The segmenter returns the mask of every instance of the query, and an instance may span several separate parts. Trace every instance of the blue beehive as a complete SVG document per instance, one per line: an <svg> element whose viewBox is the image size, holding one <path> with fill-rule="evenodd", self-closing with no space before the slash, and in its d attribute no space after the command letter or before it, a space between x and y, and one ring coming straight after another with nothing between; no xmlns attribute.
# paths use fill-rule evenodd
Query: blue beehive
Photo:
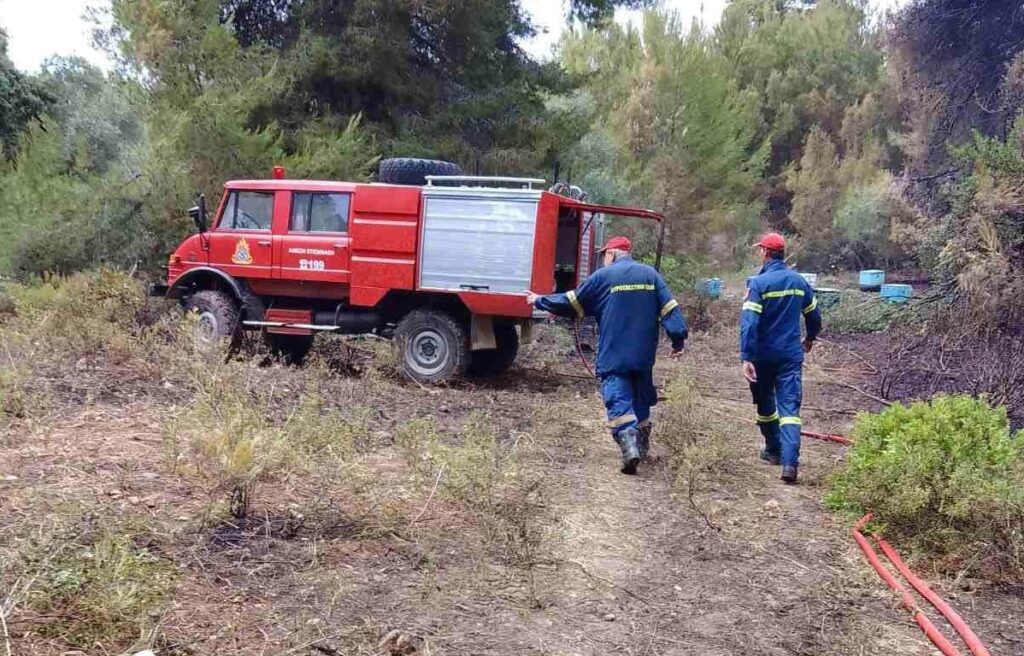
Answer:
<svg viewBox="0 0 1024 656"><path fill-rule="evenodd" d="M859 276L859 287L861 291L869 292L874 291L879 291L884 283L885 279L885 272L882 270L861 270Z"/></svg>
<svg viewBox="0 0 1024 656"><path fill-rule="evenodd" d="M911 285L903 284L886 284L881 286L881 296L885 301L893 303L905 303L913 296L913 290Z"/></svg>
<svg viewBox="0 0 1024 656"><path fill-rule="evenodd" d="M814 292L820 308L828 308L836 306L840 304L842 295L841 290L834 288L818 287Z"/></svg>
<svg viewBox="0 0 1024 656"><path fill-rule="evenodd" d="M721 295L723 285L723 281L718 278L711 278L707 279L704 279L698 282L697 289L698 294L704 296L714 299L718 299Z"/></svg>

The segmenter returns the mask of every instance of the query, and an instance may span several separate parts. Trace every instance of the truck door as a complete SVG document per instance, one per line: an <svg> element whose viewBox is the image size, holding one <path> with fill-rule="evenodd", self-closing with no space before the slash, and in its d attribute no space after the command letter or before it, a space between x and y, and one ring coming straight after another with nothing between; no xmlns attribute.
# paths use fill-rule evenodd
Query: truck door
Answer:
<svg viewBox="0 0 1024 656"><path fill-rule="evenodd" d="M351 194L338 192L308 192L296 191L291 193L291 206L288 230L281 239L279 262L279 278L286 280L294 280L339 283L348 283L350 279L349 261L350 253L350 239L348 232L351 204Z"/></svg>
<svg viewBox="0 0 1024 656"><path fill-rule="evenodd" d="M273 269L273 244L271 231L275 197L273 192L241 190L230 190L215 229L209 233L210 264L237 278L271 278Z"/></svg>

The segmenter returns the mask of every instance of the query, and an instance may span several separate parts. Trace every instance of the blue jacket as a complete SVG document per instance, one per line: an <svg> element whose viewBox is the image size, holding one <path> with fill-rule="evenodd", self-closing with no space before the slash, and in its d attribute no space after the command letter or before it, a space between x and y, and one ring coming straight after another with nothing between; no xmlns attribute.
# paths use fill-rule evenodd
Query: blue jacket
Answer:
<svg viewBox="0 0 1024 656"><path fill-rule="evenodd" d="M536 308L561 315L582 318L590 316L597 318L600 331L596 372L598 376L649 371L654 365L659 336L658 327L659 321L671 339L673 348L681 349L688 334L685 319L665 281L653 267L635 261L626 255L608 266L599 269L591 275L574 291L540 297L536 303Z"/></svg>
<svg viewBox="0 0 1024 656"><path fill-rule="evenodd" d="M804 355L802 346L800 320L802 315L806 323L808 340L815 340L821 328L821 317L814 294L806 279L791 269L781 260L772 260L763 266L758 275L748 279L747 292L741 315L740 353L742 361L761 362L802 362Z"/></svg>

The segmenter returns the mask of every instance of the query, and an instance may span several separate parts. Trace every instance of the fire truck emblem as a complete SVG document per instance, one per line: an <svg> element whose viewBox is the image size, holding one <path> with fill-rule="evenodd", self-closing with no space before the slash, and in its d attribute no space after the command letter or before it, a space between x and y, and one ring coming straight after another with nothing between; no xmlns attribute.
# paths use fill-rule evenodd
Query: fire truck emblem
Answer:
<svg viewBox="0 0 1024 656"><path fill-rule="evenodd" d="M231 261L236 264L245 265L251 264L253 261L249 245L245 239L239 239L236 244L234 252L231 258Z"/></svg>

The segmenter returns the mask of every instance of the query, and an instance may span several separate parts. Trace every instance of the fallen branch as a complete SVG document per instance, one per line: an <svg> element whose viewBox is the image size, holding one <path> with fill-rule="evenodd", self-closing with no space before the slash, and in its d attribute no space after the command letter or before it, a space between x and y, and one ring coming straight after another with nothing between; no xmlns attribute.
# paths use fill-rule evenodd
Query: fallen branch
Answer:
<svg viewBox="0 0 1024 656"><path fill-rule="evenodd" d="M594 376L576 374L554 370L531 367L518 367L525 371L529 371L546 374L551 374L562 377L584 380L592 381L596 380Z"/></svg>
<svg viewBox="0 0 1024 656"><path fill-rule="evenodd" d="M840 373L850 375L868 376L877 374L879 372L860 371L839 367L831 367L821 366L817 367L822 371L833 373Z"/></svg>
<svg viewBox="0 0 1024 656"><path fill-rule="evenodd" d="M842 349L861 362L870 369L873 374L878 374L879 372L877 368L865 358L846 346L837 343L824 338L819 338L816 340Z"/></svg>
<svg viewBox="0 0 1024 656"><path fill-rule="evenodd" d="M830 382L850 389L859 393L868 398L888 407L893 405L893 403L869 393L858 387L840 380L830 379Z"/></svg>
<svg viewBox="0 0 1024 656"><path fill-rule="evenodd" d="M5 617L6 616L4 604L0 604L0 628L2 628L6 652L6 656L12 656L10 637Z"/></svg>
<svg viewBox="0 0 1024 656"><path fill-rule="evenodd" d="M339 637L341 633L335 633L312 640L290 649L284 652L282 652L277 656L288 656L292 654L295 654L308 648L313 647L319 643Z"/></svg>
<svg viewBox="0 0 1024 656"><path fill-rule="evenodd" d="M656 607L655 604L646 598L621 585L610 580L594 574L587 569L584 565L576 561L568 560L562 561L563 562L577 566L588 577L619 589L634 598L651 607Z"/></svg>
<svg viewBox="0 0 1024 656"><path fill-rule="evenodd" d="M440 468L432 488L424 505L414 519L410 523L407 528L407 530L412 528L413 525L422 517L435 494L446 467L446 462Z"/></svg>
<svg viewBox="0 0 1024 656"><path fill-rule="evenodd" d="M721 528L714 524L707 515L697 504L694 498L694 483L695 473L692 467L688 479L687 500L695 512L704 520L708 527L717 532L721 532Z"/></svg>

